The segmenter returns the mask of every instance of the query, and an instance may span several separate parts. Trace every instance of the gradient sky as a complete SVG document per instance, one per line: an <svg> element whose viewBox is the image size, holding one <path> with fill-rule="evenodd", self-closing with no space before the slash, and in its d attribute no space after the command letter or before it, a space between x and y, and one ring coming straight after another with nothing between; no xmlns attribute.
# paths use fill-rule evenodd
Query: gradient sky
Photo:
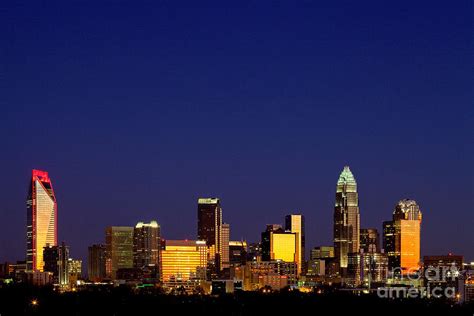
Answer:
<svg viewBox="0 0 474 316"><path fill-rule="evenodd" d="M358 182L362 227L381 227L383 220L389 220L396 202L403 198L414 198L423 211L422 254L459 253L474 261L473 84L473 10L471 1L369 1L280 1L189 1L110 1L99 4L95 1L16 1L1 4L0 21L2 32L0 63L1 148L0 217L0 260L24 260L27 187L32 167L49 171L58 198L59 240L71 244L71 256L86 259L87 245L104 241L104 228L109 225L133 225L138 221L159 220L165 239L196 238L197 198L201 196L221 197L225 221L231 224L231 238L258 241L267 223L283 223L285 213L300 212L306 216L307 248L332 243L332 221L336 182L344 165L349 164Z"/></svg>

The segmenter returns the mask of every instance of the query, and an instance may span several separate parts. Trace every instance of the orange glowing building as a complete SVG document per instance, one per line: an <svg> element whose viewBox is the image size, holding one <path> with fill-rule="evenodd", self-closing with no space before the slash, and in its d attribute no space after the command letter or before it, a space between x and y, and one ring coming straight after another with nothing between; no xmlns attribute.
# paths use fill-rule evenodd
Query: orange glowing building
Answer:
<svg viewBox="0 0 474 316"><path fill-rule="evenodd" d="M389 260L389 268L394 273L396 269L403 274L409 274L419 270L420 266L421 223L422 217L421 211L417 203L413 200L404 199L398 202L393 213L393 221L384 222L384 249L388 256Z"/></svg>

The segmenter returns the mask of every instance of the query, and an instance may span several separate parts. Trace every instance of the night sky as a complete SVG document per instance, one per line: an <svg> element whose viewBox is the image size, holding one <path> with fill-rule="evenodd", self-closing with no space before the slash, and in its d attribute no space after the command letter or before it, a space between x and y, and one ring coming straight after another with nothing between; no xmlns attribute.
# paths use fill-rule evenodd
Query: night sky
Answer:
<svg viewBox="0 0 474 316"><path fill-rule="evenodd" d="M473 10L471 1L364 1L252 1L169 1L131 2L40 1L3 3L0 12L0 94L1 118L0 159L2 166L0 188L0 261L25 260L26 196L32 168L49 171L58 200L59 240L71 245L71 256L86 259L87 245L104 241L104 228L109 225L133 225L138 221L158 220L165 239L196 239L197 197L221 197L224 221L231 224L231 238L258 241L267 223L284 223L284 215L298 211L306 216L307 248L332 244L332 222L336 183L343 166L349 164L358 182L362 226L381 228L383 220L390 220L394 206L402 198L416 199L423 213L421 255L459 253L474 261L473 84Z"/></svg>

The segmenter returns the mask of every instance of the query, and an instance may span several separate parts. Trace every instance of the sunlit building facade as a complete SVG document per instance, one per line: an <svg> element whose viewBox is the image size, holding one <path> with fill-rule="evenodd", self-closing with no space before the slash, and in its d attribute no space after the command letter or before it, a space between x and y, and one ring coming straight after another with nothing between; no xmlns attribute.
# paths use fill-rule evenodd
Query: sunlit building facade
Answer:
<svg viewBox="0 0 474 316"><path fill-rule="evenodd" d="M334 240L335 254L339 267L342 271L348 267L348 253L359 253L360 239L360 218L357 185L355 178L350 169L349 166L345 166L339 177L337 184L334 214Z"/></svg>
<svg viewBox="0 0 474 316"><path fill-rule="evenodd" d="M185 285L191 283L198 283L206 279L207 255L207 247L205 241L185 240L166 240L161 255L161 281L167 286Z"/></svg>
<svg viewBox="0 0 474 316"><path fill-rule="evenodd" d="M393 213L393 221L388 221L383 223L384 233L384 249L388 256L389 260L389 267L392 272L404 274L410 274L419 270L420 266L421 225L422 215L420 208L414 200L405 199L398 202Z"/></svg>
<svg viewBox="0 0 474 316"><path fill-rule="evenodd" d="M281 260L287 262L293 262L297 263L297 256L296 258L297 250L297 234L289 232L280 232L275 233L271 233L270 242L270 260Z"/></svg>
<svg viewBox="0 0 474 316"><path fill-rule="evenodd" d="M32 170L32 175L28 190L27 205L27 271L43 271L44 264L43 255L43 250L47 245L52 246L57 246L57 204L51 180L47 171Z"/></svg>
<svg viewBox="0 0 474 316"><path fill-rule="evenodd" d="M296 242L295 257L295 261L297 264L298 275L300 275L303 270L303 268L305 261L305 219L303 215L299 214L293 214L285 216L285 230L290 232L296 234Z"/></svg>
<svg viewBox="0 0 474 316"><path fill-rule="evenodd" d="M133 227L115 226L106 228L106 273L109 278L115 279L117 271L121 269L133 268L133 237L134 229Z"/></svg>

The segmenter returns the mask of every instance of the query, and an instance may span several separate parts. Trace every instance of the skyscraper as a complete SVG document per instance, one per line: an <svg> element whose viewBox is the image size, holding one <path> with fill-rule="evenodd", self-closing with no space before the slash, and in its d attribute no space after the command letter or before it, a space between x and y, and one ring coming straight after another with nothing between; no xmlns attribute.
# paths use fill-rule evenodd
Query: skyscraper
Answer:
<svg viewBox="0 0 474 316"><path fill-rule="evenodd" d="M62 286L68 286L69 284L69 248L63 241L62 243L58 248L58 258L59 284Z"/></svg>
<svg viewBox="0 0 474 316"><path fill-rule="evenodd" d="M221 239L222 239L221 243L222 251L221 259L222 263L222 269L229 268L230 266L229 250L230 230L230 225L226 223L224 223L223 225L222 223Z"/></svg>
<svg viewBox="0 0 474 316"><path fill-rule="evenodd" d="M103 280L106 276L106 249L105 245L100 244L96 244L88 247L88 277L90 281L95 282L99 282Z"/></svg>
<svg viewBox="0 0 474 316"><path fill-rule="evenodd" d="M134 229L134 233L133 237L134 239L133 247L134 265L135 268L142 268L150 265L159 266L159 258L161 238L160 237L160 227L156 221L152 221L148 224L141 222L137 223Z"/></svg>
<svg viewBox="0 0 474 316"><path fill-rule="evenodd" d="M349 167L350 166L345 166L339 177L337 184L334 215L334 238L335 256L340 269L343 271L348 267L348 253L359 253L360 218L358 202L357 183Z"/></svg>
<svg viewBox="0 0 474 316"><path fill-rule="evenodd" d="M57 203L51 181L47 172L38 170L32 170L32 175L29 187L27 202L27 264L27 271L43 271L44 262L43 261L43 250L47 245L52 246L57 246Z"/></svg>
<svg viewBox="0 0 474 316"><path fill-rule="evenodd" d="M206 244L209 249L209 261L215 267L211 268L216 272L220 271L221 267L222 245L221 246L222 236L221 237L222 229L222 210L219 198L198 198L198 239L206 241Z"/></svg>
<svg viewBox="0 0 474 316"><path fill-rule="evenodd" d="M161 279L165 286L171 287L180 286L188 286L190 282L199 285L199 282L205 280L206 275L207 257L207 249L205 241L177 240L166 240L162 252L161 259Z"/></svg>
<svg viewBox="0 0 474 316"><path fill-rule="evenodd" d="M414 272L420 268L420 251L421 237L420 233L421 229L422 213L415 200L405 199L398 202L393 213L393 220L384 222L384 249L388 256L389 260L389 268L393 271L395 269L402 274L409 274Z"/></svg>
<svg viewBox="0 0 474 316"><path fill-rule="evenodd" d="M296 259L298 275L303 271L303 267L305 263L305 220L303 215L299 214L293 214L285 216L285 230L296 234L296 240L297 238L296 247Z"/></svg>
<svg viewBox="0 0 474 316"><path fill-rule="evenodd" d="M379 252L380 250L380 240L379 242L380 237L377 229L373 228L369 228L365 229L361 229L360 232L360 249L362 249L365 253L369 253Z"/></svg>
<svg viewBox="0 0 474 316"><path fill-rule="evenodd" d="M133 268L133 237L134 227L127 227L111 226L106 229L106 275L115 280L117 271L120 269Z"/></svg>

